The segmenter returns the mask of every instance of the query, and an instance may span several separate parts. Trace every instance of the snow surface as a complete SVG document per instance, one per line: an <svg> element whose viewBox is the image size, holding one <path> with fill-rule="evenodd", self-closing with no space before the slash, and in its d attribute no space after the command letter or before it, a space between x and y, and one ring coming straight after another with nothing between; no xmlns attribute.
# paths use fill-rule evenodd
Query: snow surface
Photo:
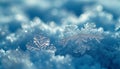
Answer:
<svg viewBox="0 0 120 69"><path fill-rule="evenodd" d="M21 0L17 1L13 0L6 1L8 0L0 0L0 69L120 69L120 12L120 1L118 0L63 0L65 1L57 0Z"/></svg>

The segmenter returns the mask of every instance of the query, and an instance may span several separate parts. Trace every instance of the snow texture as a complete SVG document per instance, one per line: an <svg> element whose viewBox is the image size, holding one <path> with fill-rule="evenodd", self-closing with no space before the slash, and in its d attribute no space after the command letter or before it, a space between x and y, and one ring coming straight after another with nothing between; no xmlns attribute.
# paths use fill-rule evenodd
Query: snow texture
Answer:
<svg viewBox="0 0 120 69"><path fill-rule="evenodd" d="M65 1L57 0L21 0L17 1L13 0L6 1L8 0L0 0L0 69L120 69L120 12L120 1L118 0L63 0Z"/></svg>

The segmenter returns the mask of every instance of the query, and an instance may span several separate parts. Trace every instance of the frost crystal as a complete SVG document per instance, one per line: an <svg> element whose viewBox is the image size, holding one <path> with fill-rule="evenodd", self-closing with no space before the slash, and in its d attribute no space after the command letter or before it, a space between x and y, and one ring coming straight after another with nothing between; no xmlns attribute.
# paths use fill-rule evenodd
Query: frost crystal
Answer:
<svg viewBox="0 0 120 69"><path fill-rule="evenodd" d="M41 36L36 36L33 38L33 42L28 43L27 46L27 47L29 50L34 49L40 50L45 49L48 45L49 47L50 41L48 38Z"/></svg>
<svg viewBox="0 0 120 69"><path fill-rule="evenodd" d="M103 39L103 37L99 35L85 34L79 34L75 35L65 38L58 42L62 45L59 46L62 46L62 49L59 50L64 50L65 49L66 50L67 48L67 53L73 52L71 53L77 53L84 54L85 52L91 50L89 49L93 49L96 47L93 46L95 42L96 43L99 44L101 39Z"/></svg>
<svg viewBox="0 0 120 69"><path fill-rule="evenodd" d="M30 51L35 50L53 50L54 52L55 48L51 43L50 45L50 39L46 37L39 35L34 37L32 42L30 42L26 45L28 50L32 50Z"/></svg>

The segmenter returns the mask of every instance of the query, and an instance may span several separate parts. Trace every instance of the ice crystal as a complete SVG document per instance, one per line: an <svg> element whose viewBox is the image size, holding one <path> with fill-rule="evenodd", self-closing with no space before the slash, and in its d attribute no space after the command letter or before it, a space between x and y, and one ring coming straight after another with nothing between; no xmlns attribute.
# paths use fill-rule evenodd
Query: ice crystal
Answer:
<svg viewBox="0 0 120 69"><path fill-rule="evenodd" d="M80 33L75 35L62 39L61 41L59 41L57 42L61 45L58 45L62 47L61 49L57 49L61 51L62 50L66 50L67 48L67 53L70 53L70 51L73 53L77 53L84 54L85 52L95 48L97 46L91 46L96 43L99 44L100 44L100 43L103 38L101 35L89 34L85 34L81 33L83 34Z"/></svg>
<svg viewBox="0 0 120 69"><path fill-rule="evenodd" d="M34 39L26 45L28 50L32 51L33 50L53 50L54 52L55 48L52 43L51 45L50 43L50 39L46 37L41 35L38 35L32 38Z"/></svg>

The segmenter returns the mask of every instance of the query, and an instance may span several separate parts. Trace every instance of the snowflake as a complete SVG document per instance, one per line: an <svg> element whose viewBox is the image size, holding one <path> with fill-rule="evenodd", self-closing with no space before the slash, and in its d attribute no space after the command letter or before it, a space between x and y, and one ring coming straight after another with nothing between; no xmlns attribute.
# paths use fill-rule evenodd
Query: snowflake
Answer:
<svg viewBox="0 0 120 69"><path fill-rule="evenodd" d="M50 39L46 37L39 35L36 36L32 39L34 40L30 42L29 41L27 45L26 45L28 50L32 51L32 50L36 51L34 50L55 50L55 48L53 44L50 44Z"/></svg>

